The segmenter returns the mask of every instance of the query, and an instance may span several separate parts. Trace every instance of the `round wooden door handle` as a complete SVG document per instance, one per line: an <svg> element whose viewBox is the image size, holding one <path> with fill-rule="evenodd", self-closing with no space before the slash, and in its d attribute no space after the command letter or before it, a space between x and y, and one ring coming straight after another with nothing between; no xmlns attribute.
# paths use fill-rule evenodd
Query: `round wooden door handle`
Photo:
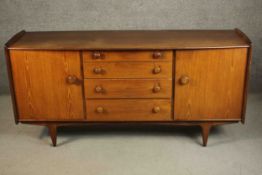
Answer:
<svg viewBox="0 0 262 175"><path fill-rule="evenodd" d="M104 112L104 108L100 106L96 108L96 112L99 113L103 113Z"/></svg>
<svg viewBox="0 0 262 175"><path fill-rule="evenodd" d="M160 108L159 106L155 106L152 110L153 113L159 113L161 109Z"/></svg>
<svg viewBox="0 0 262 175"><path fill-rule="evenodd" d="M188 76L184 75L180 77L182 78L179 79L179 83L182 85L184 85L188 84L190 79L189 78Z"/></svg>
<svg viewBox="0 0 262 175"><path fill-rule="evenodd" d="M73 75L68 75L66 79L66 82L69 84L77 84L81 81L75 76Z"/></svg>
<svg viewBox="0 0 262 175"><path fill-rule="evenodd" d="M157 59L162 57L162 53L158 51L157 51L153 53L153 58Z"/></svg>
<svg viewBox="0 0 262 175"><path fill-rule="evenodd" d="M92 56L94 60L95 59L100 59L104 56L103 55L102 53L97 51L98 52L93 52Z"/></svg>
<svg viewBox="0 0 262 175"><path fill-rule="evenodd" d="M158 66L154 68L153 71L154 74L157 74L161 72L161 68Z"/></svg>
<svg viewBox="0 0 262 175"><path fill-rule="evenodd" d="M95 88L95 92L99 93L103 92L103 87L100 86L96 86Z"/></svg>
<svg viewBox="0 0 262 175"><path fill-rule="evenodd" d="M160 85L155 85L153 88L153 92L158 93L156 92L160 92L161 88Z"/></svg>
<svg viewBox="0 0 262 175"><path fill-rule="evenodd" d="M93 69L93 72L96 74L100 74L104 71L103 70L101 67L97 67Z"/></svg>

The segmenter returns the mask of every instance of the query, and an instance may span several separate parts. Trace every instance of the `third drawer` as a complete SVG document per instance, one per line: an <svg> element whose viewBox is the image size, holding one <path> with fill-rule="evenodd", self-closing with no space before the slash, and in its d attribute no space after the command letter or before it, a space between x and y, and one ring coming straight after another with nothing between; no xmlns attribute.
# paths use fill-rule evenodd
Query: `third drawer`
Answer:
<svg viewBox="0 0 262 175"><path fill-rule="evenodd" d="M84 83L85 91L85 97L88 98L171 98L172 94L172 80L170 79L157 79L159 80L151 79L85 79Z"/></svg>

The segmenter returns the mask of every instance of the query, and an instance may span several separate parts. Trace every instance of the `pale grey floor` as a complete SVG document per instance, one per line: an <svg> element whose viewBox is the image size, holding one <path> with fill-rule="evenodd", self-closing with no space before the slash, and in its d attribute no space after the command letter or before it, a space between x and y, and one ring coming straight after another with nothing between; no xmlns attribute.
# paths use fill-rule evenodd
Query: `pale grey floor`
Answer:
<svg viewBox="0 0 262 175"><path fill-rule="evenodd" d="M104 129L100 127L98 128L60 128L58 135L58 146L54 148L50 146L51 142L44 127L19 124L18 126L14 124L11 106L10 96L0 96L0 175L34 175L38 174L51 175L57 174L70 175L75 175L79 174L88 175L144 175L148 174L153 175L167 175L171 174L186 175L192 174L211 175L262 175L262 94L250 94L248 102L247 116L246 125L236 124L221 126L213 129L209 138L208 148L200 146L201 140L200 133L200 129L195 127L191 128L153 127L148 127L131 128L117 127L116 129L108 127Z"/></svg>

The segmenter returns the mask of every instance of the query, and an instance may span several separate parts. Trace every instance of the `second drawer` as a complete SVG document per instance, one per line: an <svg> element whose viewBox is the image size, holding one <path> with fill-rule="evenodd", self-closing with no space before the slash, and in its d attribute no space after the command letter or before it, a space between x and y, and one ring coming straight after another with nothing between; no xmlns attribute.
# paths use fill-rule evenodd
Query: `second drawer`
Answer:
<svg viewBox="0 0 262 175"><path fill-rule="evenodd" d="M87 78L155 78L153 79L162 78L172 78L172 62L99 62L95 63L91 62L85 62L84 65L84 77Z"/></svg>
<svg viewBox="0 0 262 175"><path fill-rule="evenodd" d="M157 80L145 79L85 79L84 83L85 91L85 97L88 98L171 98L172 94L172 80L170 79L161 79Z"/></svg>

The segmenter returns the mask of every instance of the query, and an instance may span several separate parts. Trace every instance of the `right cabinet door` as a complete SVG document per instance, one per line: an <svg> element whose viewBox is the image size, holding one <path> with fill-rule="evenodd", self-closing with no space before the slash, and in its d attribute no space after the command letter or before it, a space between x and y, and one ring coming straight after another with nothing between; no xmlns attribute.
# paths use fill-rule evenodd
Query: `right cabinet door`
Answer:
<svg viewBox="0 0 262 175"><path fill-rule="evenodd" d="M192 50L180 50L176 51L175 64L174 113L175 120L186 121L221 120L241 120L245 82L247 58L247 48L234 48L232 49L214 49Z"/></svg>

